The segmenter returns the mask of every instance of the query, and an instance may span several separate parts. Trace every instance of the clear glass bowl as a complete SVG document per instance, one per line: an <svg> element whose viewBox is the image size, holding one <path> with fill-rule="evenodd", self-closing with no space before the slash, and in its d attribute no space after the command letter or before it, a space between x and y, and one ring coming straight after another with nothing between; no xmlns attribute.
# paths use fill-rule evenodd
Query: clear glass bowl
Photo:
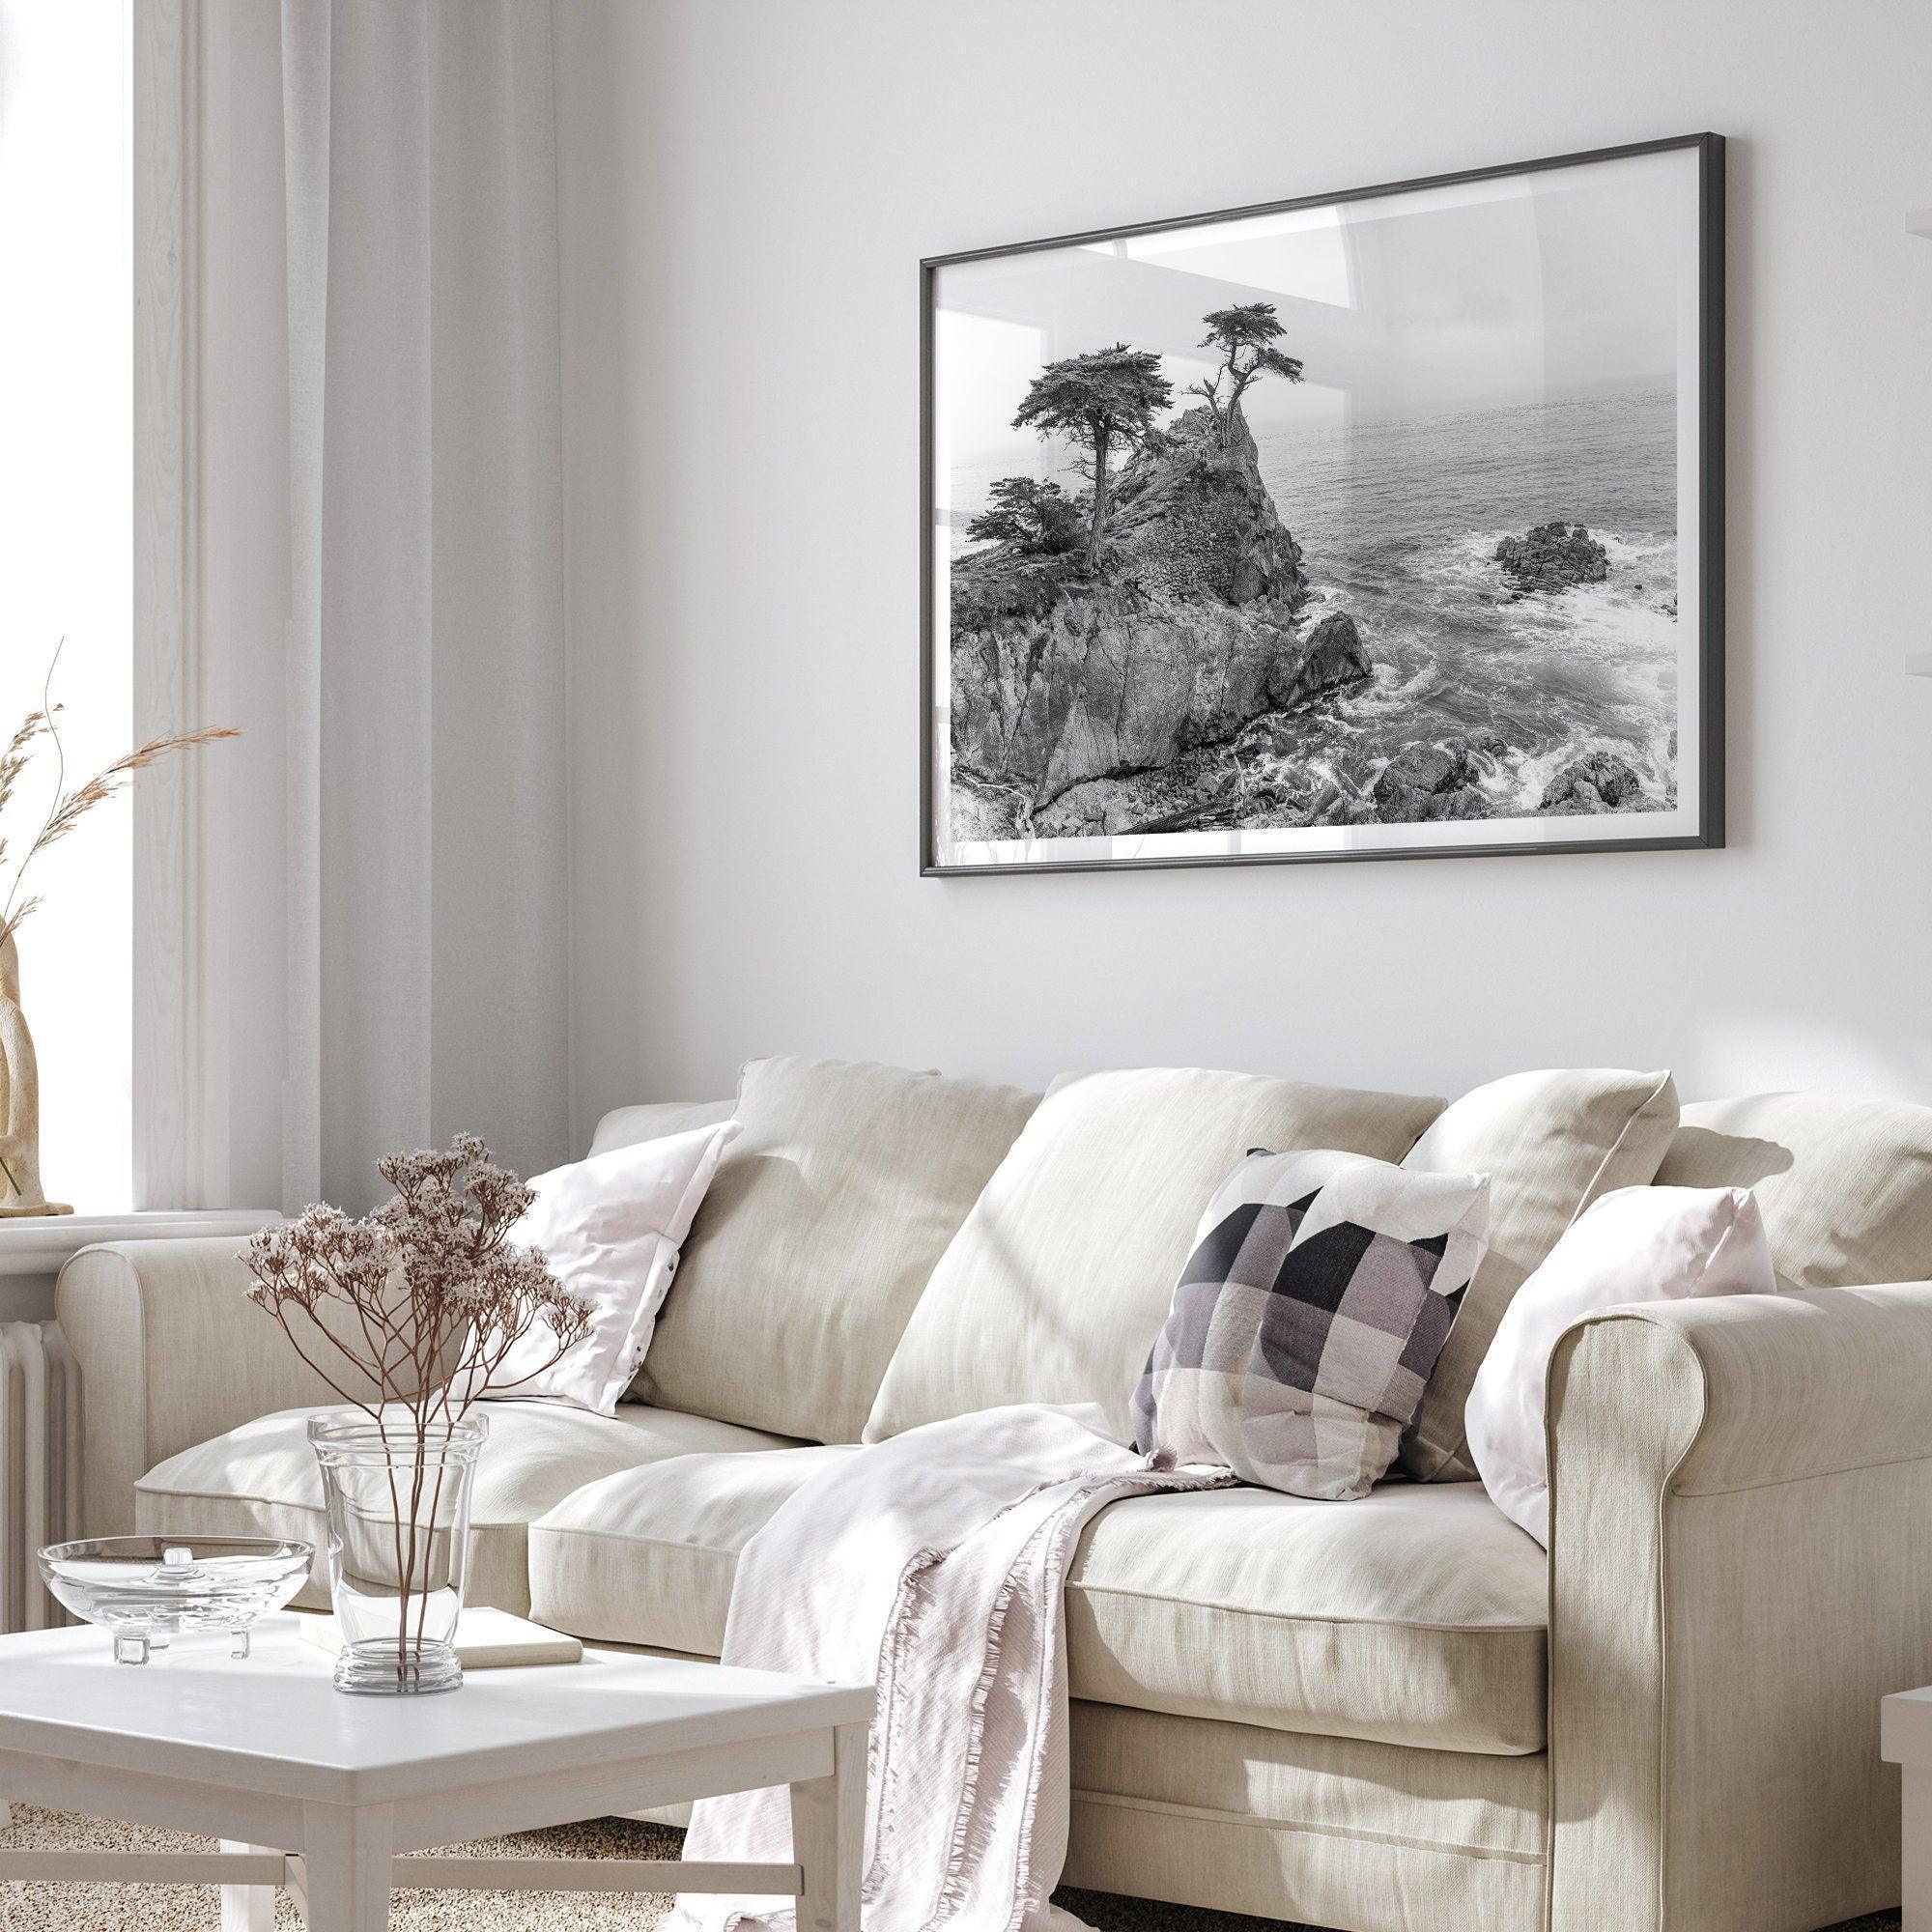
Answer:
<svg viewBox="0 0 1932 1932"><path fill-rule="evenodd" d="M232 1656L248 1656L251 1623L290 1602L309 1575L315 1547L302 1542L251 1538L186 1540L137 1536L118 1536L52 1545L40 1551L40 1568L49 1592L71 1613L109 1632L117 1662L140 1664L179 1634L225 1629L233 1637Z"/></svg>

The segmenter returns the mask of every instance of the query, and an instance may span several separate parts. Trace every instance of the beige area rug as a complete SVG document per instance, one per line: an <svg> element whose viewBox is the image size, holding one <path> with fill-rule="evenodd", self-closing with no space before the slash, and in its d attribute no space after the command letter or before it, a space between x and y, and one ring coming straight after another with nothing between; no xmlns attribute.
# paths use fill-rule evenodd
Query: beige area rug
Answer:
<svg viewBox="0 0 1932 1932"><path fill-rule="evenodd" d="M670 1899L660 1895L400 1889L392 1894L391 1932L644 1932L669 1909ZM219 1932L218 1893L215 1888L50 1884L0 1885L0 1927L6 1932ZM449 1848L495 1857L535 1856L676 1858L683 1833L619 1818ZM180 1851L214 1849L213 1839L15 1805L13 1828L0 1841L18 1849L72 1849L78 1846ZM278 1900L276 1932L300 1932L300 1919L285 1892Z"/></svg>
<svg viewBox="0 0 1932 1932"><path fill-rule="evenodd" d="M391 1932L648 1932L671 1903L663 1895L519 1892L515 1893L400 1889L392 1895ZM219 1932L218 1893L213 1888L26 1884L0 1886L0 1932ZM478 1855L663 1858L679 1856L681 1832L612 1818L449 1848ZM1102 1932L1310 1932L1281 1922L1066 1889L1057 1898ZM189 1851L214 1848L211 1839L15 1805L13 1827L0 1840L16 1849L109 1848ZM1853 1921L1833 1932L1896 1932L1899 1916L1890 1912ZM299 1921L285 1894L278 1903L277 1932L299 1932Z"/></svg>

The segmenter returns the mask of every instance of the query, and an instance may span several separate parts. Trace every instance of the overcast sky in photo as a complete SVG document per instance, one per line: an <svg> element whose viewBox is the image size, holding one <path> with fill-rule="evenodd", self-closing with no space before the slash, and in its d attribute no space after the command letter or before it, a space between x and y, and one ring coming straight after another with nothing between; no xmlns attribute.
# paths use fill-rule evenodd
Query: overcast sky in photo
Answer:
<svg viewBox="0 0 1932 1932"><path fill-rule="evenodd" d="M1673 381L1686 306L1696 295L1684 251L1694 229L1696 155L1682 151L1251 217L950 267L940 272L937 388L947 461L969 471L996 463L1043 474L1037 439L1009 423L1042 359L1123 341L1158 350L1178 394L1206 372L1207 360L1191 354L1206 310L1238 300L1275 301L1287 331L1280 346L1305 362L1304 385L1259 383L1244 404L1258 432L1287 414L1333 413L1348 397L1359 414L1403 413L1512 401L1597 384Z"/></svg>

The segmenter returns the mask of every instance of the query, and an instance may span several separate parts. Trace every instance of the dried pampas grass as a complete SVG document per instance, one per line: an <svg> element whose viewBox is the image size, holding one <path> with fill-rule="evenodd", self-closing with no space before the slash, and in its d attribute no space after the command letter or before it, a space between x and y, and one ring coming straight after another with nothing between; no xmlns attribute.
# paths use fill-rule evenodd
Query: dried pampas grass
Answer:
<svg viewBox="0 0 1932 1932"><path fill-rule="evenodd" d="M22 885L29 867L41 853L72 832L89 811L111 799L128 784L135 774L173 753L241 734L233 727L220 726L151 738L78 785L69 788L58 720L63 707L51 699L51 686L66 641L64 638L56 647L45 679L42 705L23 720L0 753L0 816L4 814L43 738L52 746L56 769L53 798L40 829L14 867L4 900L0 902L0 948L42 902L38 895L22 897ZM0 878L5 876L9 840L0 833Z"/></svg>

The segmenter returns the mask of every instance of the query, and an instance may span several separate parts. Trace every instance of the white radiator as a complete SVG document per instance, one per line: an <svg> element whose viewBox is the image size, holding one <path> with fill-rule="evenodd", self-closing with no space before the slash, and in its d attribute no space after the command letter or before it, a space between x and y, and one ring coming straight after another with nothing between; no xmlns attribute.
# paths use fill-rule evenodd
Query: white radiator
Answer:
<svg viewBox="0 0 1932 1932"><path fill-rule="evenodd" d="M39 1573L38 1553L42 1547L78 1535L81 1442L80 1376L78 1366L56 1323L0 1322L0 1631L12 1633L71 1622L46 1593Z"/></svg>

